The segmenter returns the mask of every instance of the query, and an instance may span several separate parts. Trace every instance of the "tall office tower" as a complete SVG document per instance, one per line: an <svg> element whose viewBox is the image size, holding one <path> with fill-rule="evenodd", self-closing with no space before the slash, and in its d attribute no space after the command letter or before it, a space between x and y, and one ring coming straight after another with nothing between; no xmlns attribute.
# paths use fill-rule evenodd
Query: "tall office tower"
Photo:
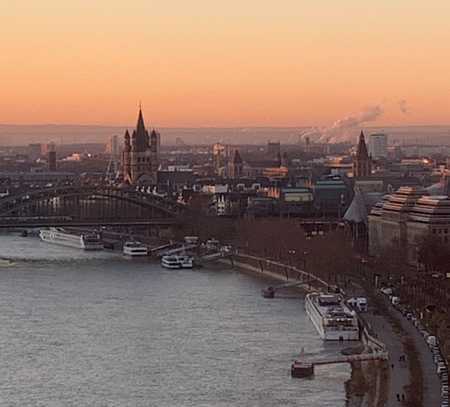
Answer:
<svg viewBox="0 0 450 407"><path fill-rule="evenodd" d="M48 170L51 171L56 171L56 151L55 144L53 143L49 143L47 147L48 155Z"/></svg>
<svg viewBox="0 0 450 407"><path fill-rule="evenodd" d="M112 157L116 159L119 158L120 152L119 136L118 135L115 135L111 136L109 141L106 147L106 153L111 154Z"/></svg>
<svg viewBox="0 0 450 407"><path fill-rule="evenodd" d="M137 125L131 136L127 129L124 138L124 146L122 156L122 168L124 180L131 184L142 183L151 184L155 184L159 165L160 143L160 134L153 129L150 133L146 130L141 109L139 110Z"/></svg>
<svg viewBox="0 0 450 407"><path fill-rule="evenodd" d="M267 152L268 156L273 159L278 159L280 156L281 158L281 147L280 142L273 142L269 141L267 145Z"/></svg>
<svg viewBox="0 0 450 407"><path fill-rule="evenodd" d="M356 179L356 177L366 177L371 175L371 159L368 153L364 135L363 131L361 131L357 148L357 151L353 161L353 175Z"/></svg>
<svg viewBox="0 0 450 407"><path fill-rule="evenodd" d="M386 158L388 154L387 148L388 140L388 135L381 133L377 133L369 135L369 154L373 159Z"/></svg>

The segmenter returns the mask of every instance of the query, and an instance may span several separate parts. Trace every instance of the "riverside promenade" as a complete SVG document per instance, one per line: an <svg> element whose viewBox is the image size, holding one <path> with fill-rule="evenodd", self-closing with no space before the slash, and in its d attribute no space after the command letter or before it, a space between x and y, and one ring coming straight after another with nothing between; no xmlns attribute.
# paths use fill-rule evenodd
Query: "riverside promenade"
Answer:
<svg viewBox="0 0 450 407"><path fill-rule="evenodd" d="M405 356L404 340L407 336L412 339L418 354L423 377L423 406L430 407L440 406L440 384L430 352L422 337L413 325L399 312L386 302L389 312L400 322L403 333L396 330L385 315L380 315L373 306L369 306L369 312L364 315L364 320L369 324L379 340L384 343L389 355L389 377L387 398L385 406L390 407L406 405L397 399L397 395L407 397L407 392L415 389L407 389L411 382L411 376L409 360L400 361L400 356ZM235 256L232 262L236 267L249 272L279 281L302 281L308 283L302 287L307 290L320 286L326 288L328 283L312 274L288 265L275 261L240 253L239 255ZM353 283L352 295L365 295L362 287Z"/></svg>
<svg viewBox="0 0 450 407"><path fill-rule="evenodd" d="M364 321L370 325L371 329L384 344L390 356L389 365L389 386L386 407L400 406L397 398L397 394L407 396L408 391L414 391L417 389L407 389L411 382L411 367L408 359L400 362L400 356L404 356L406 352L404 341L407 337L413 341L418 356L423 379L423 406L430 407L438 407L441 405L440 388L440 382L431 353L423 338L411 322L407 320L404 316L387 301L387 298L381 298L389 314L398 321L401 330L393 326L388 319L386 315L381 315L373 305L369 304L369 312L363 315ZM359 294L363 295L362 287Z"/></svg>

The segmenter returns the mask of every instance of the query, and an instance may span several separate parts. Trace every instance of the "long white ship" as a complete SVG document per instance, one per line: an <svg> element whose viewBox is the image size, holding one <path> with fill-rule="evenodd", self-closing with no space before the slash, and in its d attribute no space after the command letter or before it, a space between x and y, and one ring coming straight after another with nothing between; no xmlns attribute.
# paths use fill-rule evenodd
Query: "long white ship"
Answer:
<svg viewBox="0 0 450 407"><path fill-rule="evenodd" d="M103 250L103 245L98 234L94 233L84 234L77 234L71 233L60 228L50 228L49 230L41 229L39 235L42 241L85 250Z"/></svg>
<svg viewBox="0 0 450 407"><path fill-rule="evenodd" d="M338 294L311 293L306 296L305 303L306 311L316 329L323 340L333 340L344 341L359 340L359 329L358 320L355 312L350 310L345 304L343 297Z"/></svg>

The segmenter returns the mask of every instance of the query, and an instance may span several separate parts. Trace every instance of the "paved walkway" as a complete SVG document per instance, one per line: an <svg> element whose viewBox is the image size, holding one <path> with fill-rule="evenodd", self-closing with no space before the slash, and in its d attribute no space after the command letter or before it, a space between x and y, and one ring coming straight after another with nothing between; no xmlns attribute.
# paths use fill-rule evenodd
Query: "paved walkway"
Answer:
<svg viewBox="0 0 450 407"><path fill-rule="evenodd" d="M390 368L390 381L388 397L386 407L398 407L400 404L397 398L397 394L401 396L403 393L406 398L406 393L404 386L408 385L410 381L409 367L407 361L403 362L399 362L400 355L404 355L404 348L402 342L402 338L398 333L393 331L392 325L381 316L373 314L373 309L369 309L369 313L364 315L364 319L372 326L373 331L377 333L379 339L385 344L390 356L388 363Z"/></svg>
<svg viewBox="0 0 450 407"><path fill-rule="evenodd" d="M402 341L403 337L394 331L390 323L382 316L373 314L373 309L369 308L369 313L364 315L364 319L371 324L373 331L377 333L379 339L384 342L390 355L389 365L391 366L390 371L390 385L388 397L387 407L398 406L397 394L407 394L403 387L409 384L410 378L409 367L408 362L399 362L399 357L405 354ZM431 352L421 335L410 321L407 320L400 312L390 305L388 305L390 311L398 320L401 324L403 331L413 340L418 353L423 375L423 406L430 407L439 407L441 404L440 389L440 381L436 371Z"/></svg>
<svg viewBox="0 0 450 407"><path fill-rule="evenodd" d="M423 392L424 396L423 405L427 407L439 407L441 404L441 399L440 395L441 391L440 379L436 373L436 369L432 355L425 341L421 335L411 322L406 319L399 311L392 307L390 307L393 313L401 323L404 330L414 340L415 346L419 354L419 359L422 367L424 390Z"/></svg>

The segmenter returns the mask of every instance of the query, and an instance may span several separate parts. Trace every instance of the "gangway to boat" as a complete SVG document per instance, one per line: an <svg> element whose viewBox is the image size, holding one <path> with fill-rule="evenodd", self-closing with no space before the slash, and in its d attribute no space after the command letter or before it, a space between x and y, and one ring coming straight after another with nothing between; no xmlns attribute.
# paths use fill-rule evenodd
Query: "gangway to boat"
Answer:
<svg viewBox="0 0 450 407"><path fill-rule="evenodd" d="M224 254L221 252L217 252L213 253L199 257L200 262L204 263L207 262L214 261L224 257Z"/></svg>
<svg viewBox="0 0 450 407"><path fill-rule="evenodd" d="M296 282L291 282L285 283L275 286L271 286L267 288L262 290L262 293L263 297L268 298L274 298L276 291L287 288L291 288L304 286L307 287L307 283L303 281L294 281Z"/></svg>
<svg viewBox="0 0 450 407"><path fill-rule="evenodd" d="M356 355L343 356L339 356L321 359L316 360L304 359L302 354L300 359L293 362L291 366L291 373L292 377L306 377L314 375L314 366L324 365L346 363L358 362L363 361L367 361L388 360L389 356L388 351L378 351L378 352L358 354Z"/></svg>
<svg viewBox="0 0 450 407"><path fill-rule="evenodd" d="M285 283L275 286L274 288L273 286L274 290L277 290L285 288L297 287L299 286L306 285L308 284L303 281L296 281L294 282Z"/></svg>
<svg viewBox="0 0 450 407"><path fill-rule="evenodd" d="M167 250L159 254L161 256L173 255L176 254L184 252L188 250L194 249L198 247L197 246L196 244L187 244L189 245L184 245L177 247L176 248Z"/></svg>
<svg viewBox="0 0 450 407"><path fill-rule="evenodd" d="M154 254L163 250L172 248L177 247L180 245L177 243L169 243L151 249L148 251L152 254Z"/></svg>
<svg viewBox="0 0 450 407"><path fill-rule="evenodd" d="M389 356L388 351L379 351L379 352L356 354L357 355L340 356L327 358L315 360L308 361L314 365L323 365L345 363L350 363L358 361L383 360L387 360Z"/></svg>

